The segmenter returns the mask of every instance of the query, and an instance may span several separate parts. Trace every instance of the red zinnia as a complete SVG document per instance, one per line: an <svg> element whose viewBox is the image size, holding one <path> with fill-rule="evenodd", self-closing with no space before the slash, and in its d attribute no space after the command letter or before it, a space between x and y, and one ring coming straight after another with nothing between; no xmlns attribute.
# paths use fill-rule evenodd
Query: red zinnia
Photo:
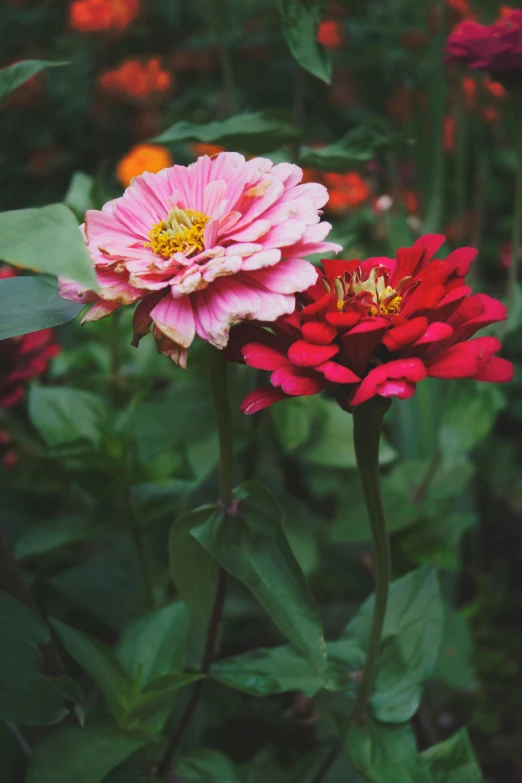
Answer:
<svg viewBox="0 0 522 783"><path fill-rule="evenodd" d="M417 240L412 247L398 250L395 258L370 258L364 261L323 260L323 277L303 294L297 295L298 305L295 311L270 325L271 331L253 324L239 325L232 332L228 358L271 372L271 384L251 393L242 403L242 412L253 413L287 397L309 395L328 390L344 405L357 406L374 396L408 398L414 394L416 383L429 376L449 379L466 377L491 382L509 382L513 375L512 363L496 356L501 347L497 338L485 336L470 340L477 330L506 318L505 306L484 294L472 294L463 279L477 251L471 248L454 250L445 260L432 259L445 240L445 236L432 234Z"/></svg>
<svg viewBox="0 0 522 783"><path fill-rule="evenodd" d="M486 71L494 75L499 79L510 75L522 68L522 10L514 10L492 25L482 25L474 22L466 21L461 23L448 38L446 62L459 62L473 69Z"/></svg>

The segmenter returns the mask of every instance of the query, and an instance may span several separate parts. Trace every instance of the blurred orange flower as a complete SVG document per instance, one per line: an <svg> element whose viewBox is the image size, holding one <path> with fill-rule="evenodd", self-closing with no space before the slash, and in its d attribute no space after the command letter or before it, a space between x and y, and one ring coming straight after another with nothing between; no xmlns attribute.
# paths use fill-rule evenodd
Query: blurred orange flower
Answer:
<svg viewBox="0 0 522 783"><path fill-rule="evenodd" d="M444 151L448 154L452 154L455 149L455 142L456 122L454 116L449 115L444 118L443 125L443 145Z"/></svg>
<svg viewBox="0 0 522 783"><path fill-rule="evenodd" d="M360 205L368 200L371 195L371 188L365 179L356 171L352 171L344 174L328 173L324 174L324 182L329 191L330 197L325 209L335 213L340 213L348 211Z"/></svg>
<svg viewBox="0 0 522 783"><path fill-rule="evenodd" d="M136 59L125 60L118 68L104 72L99 79L100 86L106 91L115 94L120 94L135 99L146 98L153 94L161 94L168 91L172 85L172 77L169 71L163 69L159 57L153 57L144 62Z"/></svg>
<svg viewBox="0 0 522 783"><path fill-rule="evenodd" d="M220 153L226 151L223 147L217 145L205 143L195 142L190 145L193 153L195 157L199 157L205 155L211 157Z"/></svg>
<svg viewBox="0 0 522 783"><path fill-rule="evenodd" d="M140 10L140 0L73 0L70 9L70 21L73 28L81 32L95 32L112 30L119 31L125 30L138 15Z"/></svg>
<svg viewBox="0 0 522 783"><path fill-rule="evenodd" d="M173 165L173 161L171 153L165 147L148 144L143 144L134 146L125 157L119 162L116 172L119 181L123 187L128 187L132 179L146 171L152 173L156 173L162 169Z"/></svg>
<svg viewBox="0 0 522 783"><path fill-rule="evenodd" d="M317 41L326 48L333 49L340 47L342 45L344 37L344 31L339 21L333 20L325 20L320 23L317 34Z"/></svg>

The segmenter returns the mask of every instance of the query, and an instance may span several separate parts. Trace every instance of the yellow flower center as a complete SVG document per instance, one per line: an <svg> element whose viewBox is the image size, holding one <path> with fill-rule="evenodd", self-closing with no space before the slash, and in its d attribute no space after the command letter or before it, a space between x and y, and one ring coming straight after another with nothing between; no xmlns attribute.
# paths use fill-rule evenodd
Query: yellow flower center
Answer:
<svg viewBox="0 0 522 783"><path fill-rule="evenodd" d="M211 218L203 213L189 209L183 210L175 206L168 214L166 219L154 225L148 235L150 242L145 243L145 247L150 247L156 255L160 255L167 260L175 253L182 252L186 257L201 252L204 248L204 228Z"/></svg>
<svg viewBox="0 0 522 783"><path fill-rule="evenodd" d="M405 283L409 281L410 277L402 279L395 289L387 284L387 279L378 266L371 270L369 278L364 281L356 271L348 277L337 278L333 281L338 300L337 304L338 310L342 312L345 306L351 299L366 306L370 315L391 315L399 312L403 298L399 292Z"/></svg>

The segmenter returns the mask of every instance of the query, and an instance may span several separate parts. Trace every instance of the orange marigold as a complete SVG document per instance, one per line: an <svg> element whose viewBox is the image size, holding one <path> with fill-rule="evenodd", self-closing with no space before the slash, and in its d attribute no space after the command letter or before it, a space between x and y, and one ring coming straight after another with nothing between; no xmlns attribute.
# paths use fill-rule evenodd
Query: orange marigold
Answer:
<svg viewBox="0 0 522 783"><path fill-rule="evenodd" d="M124 61L118 68L107 71L101 75L99 82L101 87L106 91L114 94L118 94L135 99L143 99L155 94L161 94L168 91L172 85L172 77L170 73L162 68L159 57L152 57L145 61L130 59Z"/></svg>
<svg viewBox="0 0 522 783"><path fill-rule="evenodd" d="M164 147L156 145L146 144L142 144L134 146L128 153L119 163L116 171L117 177L122 186L126 188L134 177L141 175L145 171L155 173L174 164L171 153Z"/></svg>
<svg viewBox="0 0 522 783"><path fill-rule="evenodd" d="M335 213L340 213L348 211L360 205L368 200L371 194L371 188L365 179L356 171L352 171L344 174L328 173L324 174L324 181L330 193L330 198L325 208Z"/></svg>
<svg viewBox="0 0 522 783"><path fill-rule="evenodd" d="M227 151L223 147L213 144L202 143L198 142L195 142L190 145L191 146L191 150L196 158L206 155L212 157L222 152Z"/></svg>
<svg viewBox="0 0 522 783"><path fill-rule="evenodd" d="M133 22L140 12L140 0L73 0L70 9L70 21L72 27L80 32L96 32L112 30L123 31Z"/></svg>

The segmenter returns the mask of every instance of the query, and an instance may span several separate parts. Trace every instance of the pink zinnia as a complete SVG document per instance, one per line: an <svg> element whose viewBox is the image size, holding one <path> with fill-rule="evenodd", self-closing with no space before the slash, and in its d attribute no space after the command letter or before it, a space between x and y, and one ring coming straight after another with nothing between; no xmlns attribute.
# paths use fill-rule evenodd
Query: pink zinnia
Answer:
<svg viewBox="0 0 522 783"><path fill-rule="evenodd" d="M88 210L83 228L88 248L94 263L100 291L98 295L64 279L59 290L64 298L95 304L82 320L97 320L110 314L119 307L140 301L134 316L134 345L152 328L159 350L186 368L187 350L197 335L220 349L227 345L230 325L249 319L272 321L295 310L295 293L304 291L317 280L317 271L303 256L342 249L338 245L323 241L331 229L330 223L320 222L321 209L329 199L325 187L316 183L300 184L304 172L288 162L275 165L268 159L258 158L247 161L241 154L224 152L211 159L205 155L188 167L176 165L153 174L147 172L135 178L121 197L105 204L101 211Z"/></svg>
<svg viewBox="0 0 522 783"><path fill-rule="evenodd" d="M522 10L514 10L492 25L483 25L469 21L461 22L448 38L445 58L447 62L459 62L473 69L487 71L500 81L522 69Z"/></svg>

